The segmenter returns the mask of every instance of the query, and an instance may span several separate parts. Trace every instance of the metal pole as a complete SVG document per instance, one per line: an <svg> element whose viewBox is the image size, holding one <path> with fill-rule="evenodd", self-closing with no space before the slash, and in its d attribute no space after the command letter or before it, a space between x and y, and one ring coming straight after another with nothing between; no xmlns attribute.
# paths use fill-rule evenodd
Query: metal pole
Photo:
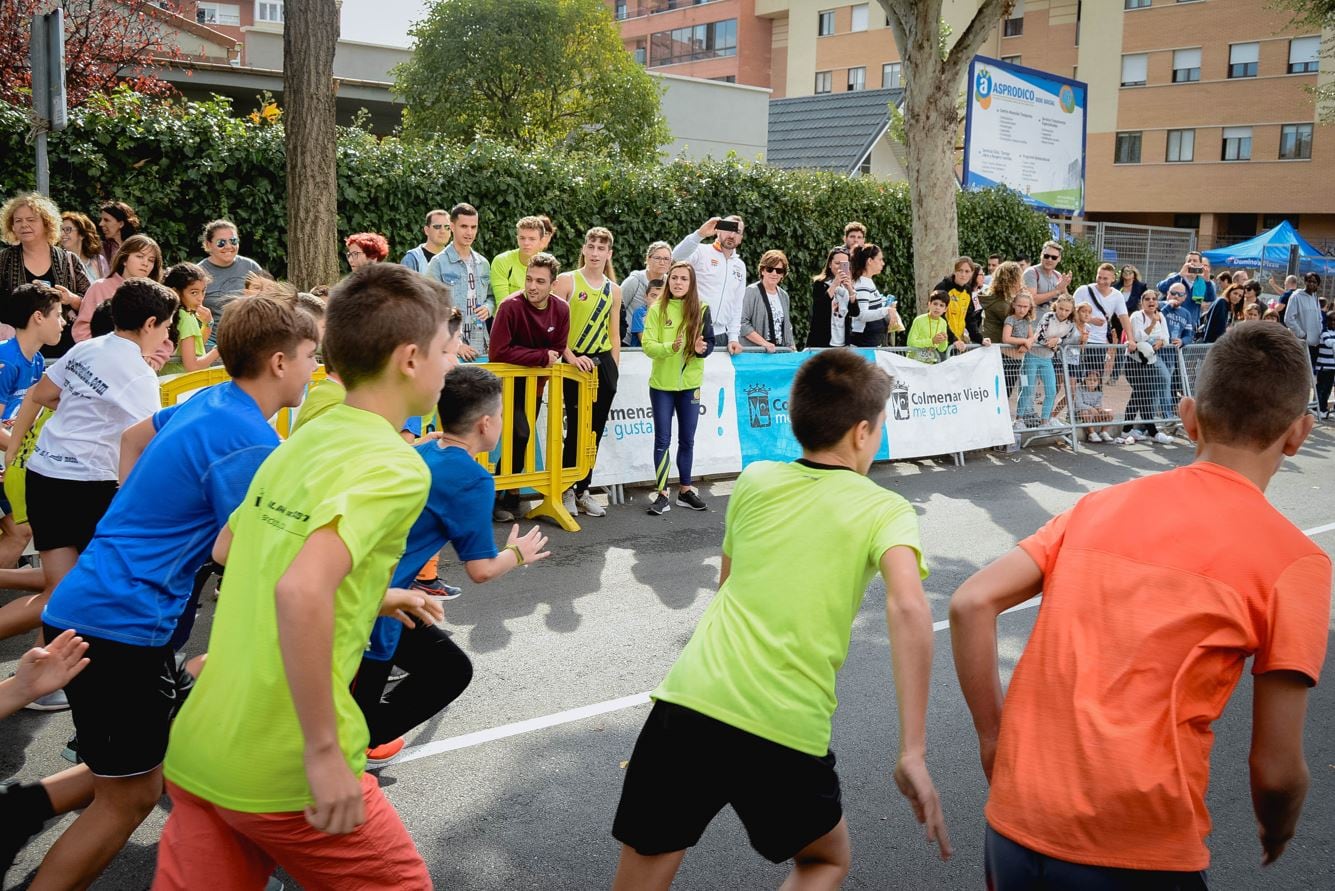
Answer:
<svg viewBox="0 0 1335 891"><path fill-rule="evenodd" d="M47 132L44 128L37 132L35 143L36 149L36 187L38 192L46 196L50 195L50 181L47 147Z"/></svg>

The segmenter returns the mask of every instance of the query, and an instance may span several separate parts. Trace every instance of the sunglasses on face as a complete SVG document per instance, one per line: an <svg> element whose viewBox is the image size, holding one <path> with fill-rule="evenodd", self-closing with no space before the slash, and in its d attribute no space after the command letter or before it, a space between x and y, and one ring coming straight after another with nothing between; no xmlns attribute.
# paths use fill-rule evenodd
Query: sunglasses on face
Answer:
<svg viewBox="0 0 1335 891"><path fill-rule="evenodd" d="M1042 259L1047 260L1059 261L1061 259L1060 255L1046 254L1046 253L1042 255Z"/></svg>
<svg viewBox="0 0 1335 891"><path fill-rule="evenodd" d="M235 246L239 244L239 237L232 237L227 239L217 239L214 243L216 248L220 249L230 245Z"/></svg>
<svg viewBox="0 0 1335 891"><path fill-rule="evenodd" d="M434 223L430 224L430 228L434 230L442 230L448 228L448 224L444 223Z"/></svg>
<svg viewBox="0 0 1335 891"><path fill-rule="evenodd" d="M786 267L763 267L761 272L768 272L777 274L780 276L786 275Z"/></svg>

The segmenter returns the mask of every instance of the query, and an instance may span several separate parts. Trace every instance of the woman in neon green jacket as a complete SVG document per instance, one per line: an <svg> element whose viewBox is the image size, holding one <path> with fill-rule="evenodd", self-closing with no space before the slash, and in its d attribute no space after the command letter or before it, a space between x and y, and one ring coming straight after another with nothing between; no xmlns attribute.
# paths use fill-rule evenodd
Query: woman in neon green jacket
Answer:
<svg viewBox="0 0 1335 891"><path fill-rule="evenodd" d="M667 512L671 505L667 495L672 418L676 415L678 431L677 465L679 473L677 505L694 510L706 510L705 505L692 484L693 445L698 419L705 358L714 350L713 338L703 336L714 329L708 306L702 306L697 292L694 268L687 262L676 262L669 269L666 287L657 301L648 309L642 339L643 352L652 360L650 395L654 427L654 463L656 470L656 493L648 512L657 516Z"/></svg>

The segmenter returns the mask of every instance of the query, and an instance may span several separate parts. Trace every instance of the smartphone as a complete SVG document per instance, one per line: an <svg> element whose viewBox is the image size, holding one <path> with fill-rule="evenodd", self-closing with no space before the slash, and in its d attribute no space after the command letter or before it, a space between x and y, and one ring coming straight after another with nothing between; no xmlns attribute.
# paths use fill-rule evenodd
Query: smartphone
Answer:
<svg viewBox="0 0 1335 891"><path fill-rule="evenodd" d="M836 262L836 267L841 275L848 275L850 270L850 261L846 259Z"/></svg>
<svg viewBox="0 0 1335 891"><path fill-rule="evenodd" d="M1187 265L1187 272L1194 275L1198 275L1203 274L1205 268L1201 265Z"/></svg>
<svg viewBox="0 0 1335 891"><path fill-rule="evenodd" d="M715 231L720 232L735 232L739 230L739 225L737 221L733 220L719 220L715 226Z"/></svg>

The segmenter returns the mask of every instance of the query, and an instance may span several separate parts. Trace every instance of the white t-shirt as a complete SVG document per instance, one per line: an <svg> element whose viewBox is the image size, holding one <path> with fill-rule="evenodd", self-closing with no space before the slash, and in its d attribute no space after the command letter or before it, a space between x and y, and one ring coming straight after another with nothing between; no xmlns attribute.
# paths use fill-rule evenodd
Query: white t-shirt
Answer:
<svg viewBox="0 0 1335 891"><path fill-rule="evenodd" d="M1108 320L1099 309L1100 303L1110 318L1128 314L1124 298L1121 292L1112 288L1106 296L1096 292L1094 285L1085 285L1078 288L1073 298L1076 305L1086 304L1091 306L1093 310L1088 326L1088 345L1109 344L1109 331ZM1096 296L1099 303L1093 302Z"/></svg>
<svg viewBox="0 0 1335 891"><path fill-rule="evenodd" d="M45 371L47 376L62 389L59 406L43 428L27 467L41 475L65 480L92 481L116 480L119 475L119 453L122 431L154 413L160 406L157 376L145 360L137 343L113 333L78 343Z"/></svg>
<svg viewBox="0 0 1335 891"><path fill-rule="evenodd" d="M1158 342L1167 347L1170 341L1166 320L1161 313L1159 318L1152 331L1147 330L1152 322L1143 310L1138 310L1130 315L1132 335L1137 344L1147 340L1152 343Z"/></svg>
<svg viewBox="0 0 1335 891"><path fill-rule="evenodd" d="M850 296L846 288L842 286L835 289L832 299L830 342L830 347L841 347L846 345L845 338L845 332Z"/></svg>
<svg viewBox="0 0 1335 891"><path fill-rule="evenodd" d="M690 261L695 271L697 291L701 304L710 308L715 334L727 333L729 341L739 341L743 301L746 285L746 266L737 253L727 256L713 243L704 246L698 234L692 232L673 249L673 259Z"/></svg>

